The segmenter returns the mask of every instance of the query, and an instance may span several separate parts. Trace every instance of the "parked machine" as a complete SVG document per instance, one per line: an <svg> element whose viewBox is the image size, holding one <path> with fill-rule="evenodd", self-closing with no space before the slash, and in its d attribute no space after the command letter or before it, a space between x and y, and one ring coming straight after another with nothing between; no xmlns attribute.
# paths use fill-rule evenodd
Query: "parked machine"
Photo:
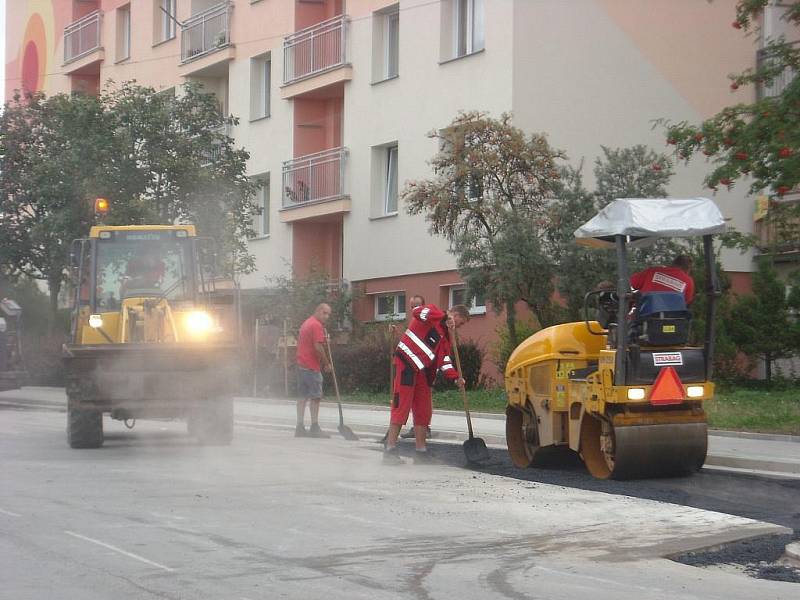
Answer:
<svg viewBox="0 0 800 600"><path fill-rule="evenodd" d="M238 382L238 355L240 331L239 293L231 279L223 280L216 275L216 255L212 241L197 237L194 226L94 226L88 238L73 242L72 265L75 290L70 342L64 345L63 358L67 371L67 439L72 448L96 448L103 444L103 412L132 426L137 418L182 418L188 421L189 431L205 444L230 444L233 432L232 398Z"/></svg>
<svg viewBox="0 0 800 600"><path fill-rule="evenodd" d="M615 291L596 290L586 294L585 311L594 303L608 318L563 324L543 329L521 343L511 355L504 374L507 397L506 443L515 466L530 467L542 447L565 446L579 453L590 473L596 478L642 478L691 472L701 469L707 452L707 425L703 402L713 397L712 368L715 304L718 295L712 237L726 228L720 210L708 198L689 199L616 199L574 233L578 243L596 247L614 247L617 255L617 278ZM689 324L691 316L681 294L660 293L638 297L630 291L627 248L646 245L661 237L695 237L703 237L707 307L703 345L689 346Z"/></svg>
<svg viewBox="0 0 800 600"><path fill-rule="evenodd" d="M0 391L17 389L24 383L26 376L22 360L22 344L21 340L22 320L22 308L12 298L1 298L0 303Z"/></svg>

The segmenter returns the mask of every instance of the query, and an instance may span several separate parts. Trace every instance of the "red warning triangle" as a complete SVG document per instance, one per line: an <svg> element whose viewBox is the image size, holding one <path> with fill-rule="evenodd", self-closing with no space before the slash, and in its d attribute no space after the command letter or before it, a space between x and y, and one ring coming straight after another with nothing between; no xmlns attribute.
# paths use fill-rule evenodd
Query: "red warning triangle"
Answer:
<svg viewBox="0 0 800 600"><path fill-rule="evenodd" d="M684 389L681 381L677 373L673 367L669 366L661 369L654 383L650 397L650 403L654 405L659 405L680 404L685 398Z"/></svg>

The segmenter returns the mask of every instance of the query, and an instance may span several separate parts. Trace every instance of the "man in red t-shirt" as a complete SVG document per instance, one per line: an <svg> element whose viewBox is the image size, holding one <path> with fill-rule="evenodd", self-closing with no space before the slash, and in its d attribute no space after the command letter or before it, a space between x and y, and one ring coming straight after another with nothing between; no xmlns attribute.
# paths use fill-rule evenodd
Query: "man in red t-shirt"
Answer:
<svg viewBox="0 0 800 600"><path fill-rule="evenodd" d="M295 437L330 437L321 430L318 422L319 408L322 395L322 369L330 372L331 368L325 348L326 338L325 323L329 320L331 313L331 307L325 302L316 307L315 311L301 326L298 337L296 360L298 368L298 385L300 396L297 402L297 421ZM309 410L311 418L311 425L307 432L304 426L305 405L309 403Z"/></svg>
<svg viewBox="0 0 800 600"><path fill-rule="evenodd" d="M671 266L665 267L651 267L631 275L630 284L632 288L642 293L653 292L680 292L684 295L687 306L693 301L695 291L693 279L689 273L693 262L688 255L679 255L672 262Z"/></svg>

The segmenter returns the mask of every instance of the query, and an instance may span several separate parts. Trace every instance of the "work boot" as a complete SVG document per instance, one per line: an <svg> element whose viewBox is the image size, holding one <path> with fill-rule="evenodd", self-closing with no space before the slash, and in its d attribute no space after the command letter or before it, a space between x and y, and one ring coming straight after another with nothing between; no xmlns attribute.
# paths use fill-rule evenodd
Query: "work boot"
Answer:
<svg viewBox="0 0 800 600"><path fill-rule="evenodd" d="M383 452L383 464L392 465L399 465L404 464L403 460L400 456L398 447L388 448Z"/></svg>
<svg viewBox="0 0 800 600"><path fill-rule="evenodd" d="M407 431L403 433L400 437L404 439L411 439L415 438L415 431L413 427L410 427ZM431 438L432 436L430 425L427 428L426 438Z"/></svg>
<svg viewBox="0 0 800 600"><path fill-rule="evenodd" d="M308 433L305 428L302 424L298 424L296 427L295 432L295 437L308 437Z"/></svg>
<svg viewBox="0 0 800 600"><path fill-rule="evenodd" d="M414 457L414 464L432 464L434 461L432 454L426 450L415 450Z"/></svg>
<svg viewBox="0 0 800 600"><path fill-rule="evenodd" d="M330 438L330 435L321 429L318 423L312 423L308 431L308 437L321 438Z"/></svg>

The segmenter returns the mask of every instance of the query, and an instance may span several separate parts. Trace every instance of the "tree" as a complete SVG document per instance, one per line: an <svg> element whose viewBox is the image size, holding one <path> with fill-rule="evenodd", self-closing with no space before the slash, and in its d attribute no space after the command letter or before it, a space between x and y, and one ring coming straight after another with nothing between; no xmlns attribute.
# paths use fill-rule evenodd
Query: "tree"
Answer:
<svg viewBox="0 0 800 600"><path fill-rule="evenodd" d="M218 100L196 83L185 84L180 95L156 93L154 89L129 82L106 91L101 99L106 111L113 116L118 152L115 162L108 162L102 172L102 184L114 200L108 223L195 223L202 234L220 241L227 254L235 257L231 267L240 272L251 272L254 267L254 257L247 252L246 239L254 236L253 218L259 211L255 199L259 183L247 176L248 151L235 147L227 132L229 126L239 122L235 117L227 117L220 112Z"/></svg>
<svg viewBox="0 0 800 600"><path fill-rule="evenodd" d="M772 381L772 366L775 360L796 355L800 349L800 323L791 317L785 286L778 278L771 262L765 258L758 261L758 270L753 276L753 294L741 297L731 309L731 318L728 324L729 334L741 351L750 356L762 359L765 364L767 384Z"/></svg>
<svg viewBox="0 0 800 600"><path fill-rule="evenodd" d="M716 115L698 125L660 121L666 128L667 143L675 145L678 158L688 162L692 156L702 152L715 166L704 181L712 189L722 186L732 187L738 179L747 176L751 178L750 192L757 192L768 188L776 196L782 196L800 184L800 78L794 76L800 69L800 45L780 37L769 41L761 52L765 58L755 67L731 76L731 89L735 91L745 86L754 85L764 91L755 102L743 102L725 108ZM736 17L731 26L749 33L760 33L759 16L771 0L738 0L736 7ZM783 3L782 19L795 26L800 26L800 0Z"/></svg>
<svg viewBox="0 0 800 600"><path fill-rule="evenodd" d="M179 97L156 93L153 89L126 82L118 89L109 89L99 97L58 95L48 98L41 94L15 95L0 117L0 228L4 234L0 244L0 255L11 274L22 273L48 283L52 310L55 315L58 294L66 278L70 241L87 235L89 227L98 221L93 211L93 200L100 195L111 199L111 209L105 224L149 224L196 223L201 234L219 239L226 253L235 256L229 267L245 272L253 268L253 257L246 252L244 239L254 234L251 221L258 210L254 202L257 184L246 176L247 151L233 147L233 140L224 132L224 124L237 122L220 114L216 99L195 85L187 85Z"/></svg>
<svg viewBox="0 0 800 600"><path fill-rule="evenodd" d="M565 169L561 178L562 184L557 201L553 201L551 218L552 224L550 246L557 268L558 291L566 303L567 317L571 320L581 320L586 317L581 312L585 294L603 280L615 281L617 268L614 250L589 249L575 243L574 231L612 201L618 198L658 198L667 196L667 186L673 173L666 158L641 144L632 147L613 149L602 146L603 155L595 159L594 168L596 187L594 192L586 191L582 181L582 167ZM668 240L661 240L647 249L634 249L630 255L630 269L635 271L647 264L663 263L679 252L679 246Z"/></svg>
<svg viewBox="0 0 800 600"><path fill-rule="evenodd" d="M428 136L439 141L440 149L430 162L434 175L431 179L409 183L401 195L410 214L424 214L432 233L446 237L457 259L458 269L471 291L483 293L496 311L505 310L511 343L516 343L514 303L521 300L528 305L542 326L551 324L553 317L550 309L555 265L546 253L544 232L547 225L547 203L554 195L560 175L558 162L564 158L563 153L552 148L543 134L528 135L512 125L510 115L504 114L497 120L479 112L460 113L445 130L431 132Z"/></svg>
<svg viewBox="0 0 800 600"><path fill-rule="evenodd" d="M61 95L49 98L36 94L23 97L16 95L0 117L0 228L3 232L0 250L4 263L12 276L21 273L33 278L46 281L49 287L52 315L56 314L58 294L65 279L70 241L86 234L92 222L92 203L97 165L102 164L104 156L113 155L113 140L107 135L111 128L111 121L98 99L79 95L72 97Z"/></svg>

